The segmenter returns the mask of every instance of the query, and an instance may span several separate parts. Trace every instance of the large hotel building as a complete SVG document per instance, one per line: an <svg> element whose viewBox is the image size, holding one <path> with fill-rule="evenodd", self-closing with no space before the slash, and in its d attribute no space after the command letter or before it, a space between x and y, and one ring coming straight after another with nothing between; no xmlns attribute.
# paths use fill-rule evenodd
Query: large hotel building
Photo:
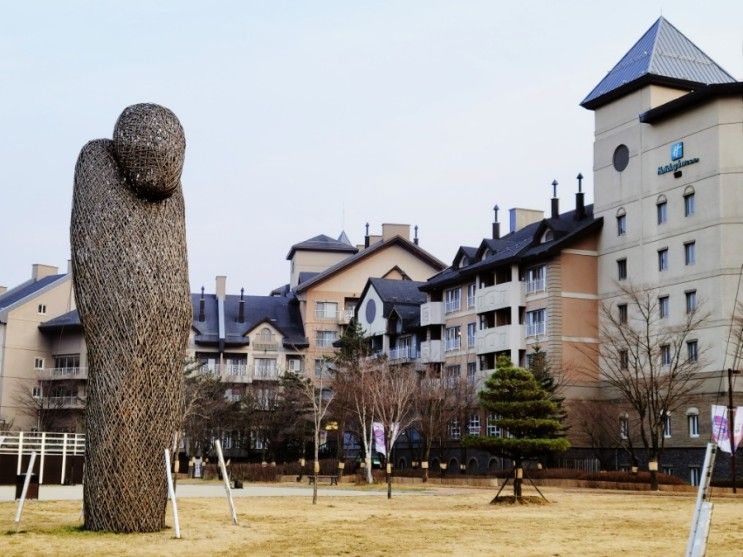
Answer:
<svg viewBox="0 0 743 557"><path fill-rule="evenodd" d="M477 385L492 371L500 354L525 367L538 345L552 368L563 374L567 402L598 401L608 408L616 405L617 396L602 379L601 363L589 355L597 350L608 312L627 312L626 288L650 290L661 326L671 331L697 307L709 317L680 347L687 358L700 360L703 383L688 406L668 416L662 468L695 483L710 430L709 403L721 403L722 375L737 363L734 346L728 344L743 260L743 86L661 16L580 103L595 114L593 204L585 204L580 176L575 193L560 203L555 190L549 212L516 208L508 211L508 233L501 234L497 208L492 234L477 245L460 247L448 268L420 247L407 225L384 225L380 236L366 235L364 244L353 246L344 233L337 239L322 235L296 244L289 250L290 282L266 296L227 295L225 278L218 278L215 294L193 294L194 318L189 352L229 384L228 395L239 396L247 384L274 382L286 369L311 375L319 373L337 338L354 314L368 333L374 349L416 369L433 368L445 376L466 378ZM78 408L84 395L85 346L72 298L70 275L38 265L31 281L0 295L0 422L26 428L37 425L20 413L18 388ZM476 411L464 428L477 435L500 434ZM589 454L588 443L573 429L574 457ZM493 461L473 453L465 466L484 471ZM626 453L615 451L613 466L629 466Z"/></svg>

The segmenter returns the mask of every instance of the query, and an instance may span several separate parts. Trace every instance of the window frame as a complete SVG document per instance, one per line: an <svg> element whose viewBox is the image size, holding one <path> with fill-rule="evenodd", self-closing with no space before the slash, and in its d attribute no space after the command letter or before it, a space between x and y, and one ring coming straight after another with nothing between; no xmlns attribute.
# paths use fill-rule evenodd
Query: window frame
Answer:
<svg viewBox="0 0 743 557"><path fill-rule="evenodd" d="M696 261L696 251L695 247L696 243L695 240L684 242L684 257L686 266L691 266L695 265Z"/></svg>
<svg viewBox="0 0 743 557"><path fill-rule="evenodd" d="M665 196L661 196L656 203L656 221L659 226L667 223L667 200Z"/></svg>
<svg viewBox="0 0 743 557"><path fill-rule="evenodd" d="M692 362L699 362L699 353L698 340L696 339L686 340L687 352L687 361Z"/></svg>
<svg viewBox="0 0 743 557"><path fill-rule="evenodd" d="M668 344L660 345L660 358L661 366L670 366L672 361L671 350L671 346Z"/></svg>
<svg viewBox="0 0 743 557"><path fill-rule="evenodd" d="M621 258L616 260L617 266L617 280L622 281L627 279L628 270L627 257Z"/></svg>
<svg viewBox="0 0 743 557"><path fill-rule="evenodd" d="M461 310L461 287L456 287L444 290L444 299L445 313L453 313L457 312Z"/></svg>
<svg viewBox="0 0 743 557"><path fill-rule="evenodd" d="M699 416L698 412L693 411L689 411L687 414L687 430L689 438L700 438L699 427Z"/></svg>
<svg viewBox="0 0 743 557"><path fill-rule="evenodd" d="M685 291L685 296L686 314L689 314L696 310L698 305L697 294L696 289L692 290Z"/></svg>
<svg viewBox="0 0 743 557"><path fill-rule="evenodd" d="M659 308L659 319L667 319L670 314L670 295L665 295L663 296L659 296L658 300Z"/></svg>
<svg viewBox="0 0 743 557"><path fill-rule="evenodd" d="M546 308L540 308L526 312L526 337L532 337L546 334L546 316L547 318ZM541 319L537 319L537 317L541 317Z"/></svg>
<svg viewBox="0 0 743 557"><path fill-rule="evenodd" d="M688 187L683 196L684 206L684 217L689 217L694 215L696 211L695 204L695 192L693 189L689 190Z"/></svg>
<svg viewBox="0 0 743 557"><path fill-rule="evenodd" d="M626 235L627 231L626 212L624 208L620 208L617 212L616 216L617 230L617 236L620 237Z"/></svg>
<svg viewBox="0 0 743 557"><path fill-rule="evenodd" d="M669 267L669 251L667 247L665 247L657 250L658 258L658 272L664 272L668 271Z"/></svg>

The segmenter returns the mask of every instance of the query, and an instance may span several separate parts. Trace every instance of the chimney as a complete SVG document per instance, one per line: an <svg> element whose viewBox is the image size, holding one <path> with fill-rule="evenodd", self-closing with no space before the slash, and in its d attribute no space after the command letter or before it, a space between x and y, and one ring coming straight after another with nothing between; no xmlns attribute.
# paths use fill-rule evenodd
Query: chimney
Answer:
<svg viewBox="0 0 743 557"><path fill-rule="evenodd" d="M7 291L7 287L5 286L0 286L0 295L6 292Z"/></svg>
<svg viewBox="0 0 743 557"><path fill-rule="evenodd" d="M369 229L369 223L367 222L365 226L365 239L364 248L368 248L370 244Z"/></svg>
<svg viewBox="0 0 743 557"><path fill-rule="evenodd" d="M382 223L382 241L386 241L396 236L399 236L409 241L410 239L410 224L400 224Z"/></svg>
<svg viewBox="0 0 743 557"><path fill-rule="evenodd" d="M559 200L557 197L557 189L558 183L556 179L552 181L553 193L553 197L551 200L551 218L555 219L559 219Z"/></svg>
<svg viewBox="0 0 743 557"><path fill-rule="evenodd" d="M241 288L240 295L239 307L238 322L240 323L244 323L244 308L245 304L244 297L244 288Z"/></svg>
<svg viewBox="0 0 743 557"><path fill-rule="evenodd" d="M520 208L512 208L509 210L510 226L510 232L515 232L530 224L543 220L544 216L544 211Z"/></svg>
<svg viewBox="0 0 743 557"><path fill-rule="evenodd" d="M226 294L226 276L221 276L216 276L216 295L218 300L224 301Z"/></svg>
<svg viewBox="0 0 743 557"><path fill-rule="evenodd" d="M586 217L585 205L584 194L582 191L582 184L583 176L580 172L577 176L578 184L578 191L576 194L576 199L575 220L580 220Z"/></svg>
<svg viewBox="0 0 743 557"><path fill-rule="evenodd" d="M48 276L54 275L58 273L58 267L54 266L39 264L32 264L32 278L35 282Z"/></svg>
<svg viewBox="0 0 743 557"><path fill-rule="evenodd" d="M496 204L493 209L494 211L494 221L492 225L492 239L499 239L500 235L500 224L498 220L498 214L499 206Z"/></svg>
<svg viewBox="0 0 743 557"><path fill-rule="evenodd" d="M199 314L198 318L199 322L201 322L205 321L205 303L204 292L204 288L202 285L201 290L201 295L199 303Z"/></svg>

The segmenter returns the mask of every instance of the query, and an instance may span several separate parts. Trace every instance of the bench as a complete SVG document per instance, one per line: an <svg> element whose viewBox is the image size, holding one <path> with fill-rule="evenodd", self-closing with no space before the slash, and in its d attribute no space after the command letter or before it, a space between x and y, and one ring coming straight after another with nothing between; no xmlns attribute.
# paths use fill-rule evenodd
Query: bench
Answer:
<svg viewBox="0 0 743 557"><path fill-rule="evenodd" d="M338 481L339 475L317 475L318 482L321 481L329 481L330 485L338 485ZM315 475L308 475L310 485L314 483Z"/></svg>

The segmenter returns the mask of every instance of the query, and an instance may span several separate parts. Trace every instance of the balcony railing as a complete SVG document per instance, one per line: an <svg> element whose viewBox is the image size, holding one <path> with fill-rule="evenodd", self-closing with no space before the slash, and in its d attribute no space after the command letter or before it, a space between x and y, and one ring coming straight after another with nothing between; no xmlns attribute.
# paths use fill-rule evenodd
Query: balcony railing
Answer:
<svg viewBox="0 0 743 557"><path fill-rule="evenodd" d="M336 337L332 337L318 336L316 339L316 347L332 347L334 342L338 339Z"/></svg>
<svg viewBox="0 0 743 557"><path fill-rule="evenodd" d="M443 310L443 302L428 302L421 305L420 316L421 322L421 326L435 325L439 325L444 323L442 308Z"/></svg>
<svg viewBox="0 0 743 557"><path fill-rule="evenodd" d="M54 396L36 397L42 404L44 409L61 409L80 408L84 408L85 404L85 399L77 396L70 395L68 396Z"/></svg>
<svg viewBox="0 0 743 557"><path fill-rule="evenodd" d="M276 335L259 335L253 338L253 349L256 350L270 351L274 351L278 350L279 341Z"/></svg>
<svg viewBox="0 0 743 557"><path fill-rule="evenodd" d="M475 307L475 303L476 297L473 293L473 295L467 297L467 305L468 309L471 309Z"/></svg>
<svg viewBox="0 0 743 557"><path fill-rule="evenodd" d="M443 361L442 350L442 340L433 340L431 341L423 341L421 344L421 361L424 363L434 363Z"/></svg>
<svg viewBox="0 0 743 557"><path fill-rule="evenodd" d="M324 321L325 320L336 320L338 312L336 309L316 309L315 316L316 320Z"/></svg>
<svg viewBox="0 0 743 557"><path fill-rule="evenodd" d="M275 367L262 367L256 366L254 370L254 379L261 380L278 380L278 369Z"/></svg>
<svg viewBox="0 0 743 557"><path fill-rule="evenodd" d="M338 313L338 323L342 325L349 324L354 315L354 309L347 309Z"/></svg>
<svg viewBox="0 0 743 557"><path fill-rule="evenodd" d="M61 367L59 368L48 368L37 370L37 378L40 380L62 380L77 379L82 380L87 379L88 376L87 367Z"/></svg>
<svg viewBox="0 0 743 557"><path fill-rule="evenodd" d="M248 373L248 366L245 364L224 364L220 366L221 375L230 376L246 376Z"/></svg>
<svg viewBox="0 0 743 557"><path fill-rule="evenodd" d="M402 347L394 348L389 351L389 359L393 361L402 360L412 360L420 358L420 352L416 350L415 346L404 346Z"/></svg>

